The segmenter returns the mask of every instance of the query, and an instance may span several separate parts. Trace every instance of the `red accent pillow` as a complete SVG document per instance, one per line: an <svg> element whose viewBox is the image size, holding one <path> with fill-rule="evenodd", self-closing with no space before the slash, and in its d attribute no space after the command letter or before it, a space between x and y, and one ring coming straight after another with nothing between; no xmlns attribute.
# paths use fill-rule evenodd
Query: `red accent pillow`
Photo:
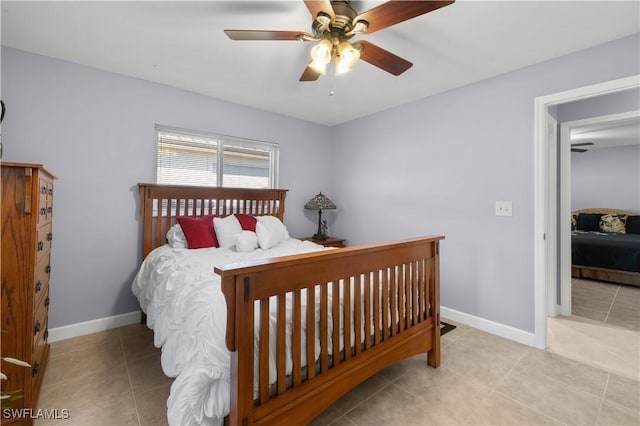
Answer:
<svg viewBox="0 0 640 426"><path fill-rule="evenodd" d="M191 217L185 216L177 217L176 219L182 229L190 249L213 247L220 247L213 227L213 219L216 215L207 215L205 216Z"/></svg>
<svg viewBox="0 0 640 426"><path fill-rule="evenodd" d="M256 226L257 220L253 215L245 214L240 214L236 213L234 214L240 223L242 230L248 230L246 231L256 232Z"/></svg>

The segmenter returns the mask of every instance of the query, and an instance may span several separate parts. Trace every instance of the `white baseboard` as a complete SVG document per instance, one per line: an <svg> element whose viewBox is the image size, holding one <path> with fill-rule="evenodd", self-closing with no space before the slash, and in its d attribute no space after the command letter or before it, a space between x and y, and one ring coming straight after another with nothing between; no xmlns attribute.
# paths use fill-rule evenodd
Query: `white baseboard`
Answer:
<svg viewBox="0 0 640 426"><path fill-rule="evenodd" d="M132 312L88 321L49 329L49 336L48 340L50 343L75 337L81 336L127 325L138 323L140 320L140 311Z"/></svg>
<svg viewBox="0 0 640 426"><path fill-rule="evenodd" d="M140 310L128 313L55 328L49 330L49 341L50 343L123 326L138 323L140 320ZM492 334L530 346L534 346L534 334L509 326L445 307L441 305L440 312L442 317L473 327Z"/></svg>
<svg viewBox="0 0 640 426"><path fill-rule="evenodd" d="M472 327L528 346L534 346L534 333L527 332L516 328L465 313L441 306L440 311L441 317Z"/></svg>

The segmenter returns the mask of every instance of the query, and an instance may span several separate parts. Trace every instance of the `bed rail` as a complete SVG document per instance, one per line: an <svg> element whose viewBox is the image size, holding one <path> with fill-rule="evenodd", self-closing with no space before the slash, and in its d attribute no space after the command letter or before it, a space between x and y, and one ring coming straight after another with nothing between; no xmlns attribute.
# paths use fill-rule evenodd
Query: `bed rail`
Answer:
<svg viewBox="0 0 640 426"><path fill-rule="evenodd" d="M427 352L427 363L436 368L440 363L439 296L439 242L444 236L433 236L397 242L361 246L226 265L214 269L222 278L222 288L227 304L227 326L226 343L231 353L231 412L227 422L232 425L303 424L309 422L340 397L369 377L387 366L412 355ZM254 364L254 350L258 361Z"/></svg>

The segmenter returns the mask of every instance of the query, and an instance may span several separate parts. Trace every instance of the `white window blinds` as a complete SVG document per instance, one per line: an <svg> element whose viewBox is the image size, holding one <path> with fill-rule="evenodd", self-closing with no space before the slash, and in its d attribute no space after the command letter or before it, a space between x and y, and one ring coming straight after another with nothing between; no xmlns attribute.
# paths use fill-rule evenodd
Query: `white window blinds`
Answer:
<svg viewBox="0 0 640 426"><path fill-rule="evenodd" d="M156 126L158 144L157 149L157 183L172 184L253 188L277 188L278 148L277 144L218 135L201 133L193 131Z"/></svg>

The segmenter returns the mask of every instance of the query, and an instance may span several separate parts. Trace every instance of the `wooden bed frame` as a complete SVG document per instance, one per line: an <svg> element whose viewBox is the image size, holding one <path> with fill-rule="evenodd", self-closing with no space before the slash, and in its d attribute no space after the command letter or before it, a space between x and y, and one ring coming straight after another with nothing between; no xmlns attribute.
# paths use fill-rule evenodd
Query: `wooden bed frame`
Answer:
<svg viewBox="0 0 640 426"><path fill-rule="evenodd" d="M578 265L572 265L571 270L571 277L576 278L589 279L623 284L640 286L640 273L636 272L624 271L605 268L594 267ZM590 213L611 214L635 215L636 213L630 211L610 208L588 208L571 211L571 215L583 213L587 214Z"/></svg>
<svg viewBox="0 0 640 426"><path fill-rule="evenodd" d="M214 269L221 277L222 288L227 304L226 344L231 353L231 411L224 423L230 425L263 425L306 424L337 400L360 383L389 365L416 354L425 353L428 365L438 367L440 363L439 290L439 241L445 237L432 236L398 242L351 247L219 266ZM234 213L269 214L283 219L286 190L238 189L148 184L139 184L144 233L143 252L145 256L154 248L165 243L164 236L179 215L218 214L222 216ZM276 383L269 384L269 349L270 334L275 355ZM269 325L269 303L278 307L276 324ZM286 345L291 348L292 370L286 371ZM320 340L319 357L315 359L316 339ZM254 372L254 350L258 352ZM261 326L254 328L256 318ZM316 324L317 329L304 324ZM254 394L254 382L259 387ZM303 348L308 356L302 358Z"/></svg>

